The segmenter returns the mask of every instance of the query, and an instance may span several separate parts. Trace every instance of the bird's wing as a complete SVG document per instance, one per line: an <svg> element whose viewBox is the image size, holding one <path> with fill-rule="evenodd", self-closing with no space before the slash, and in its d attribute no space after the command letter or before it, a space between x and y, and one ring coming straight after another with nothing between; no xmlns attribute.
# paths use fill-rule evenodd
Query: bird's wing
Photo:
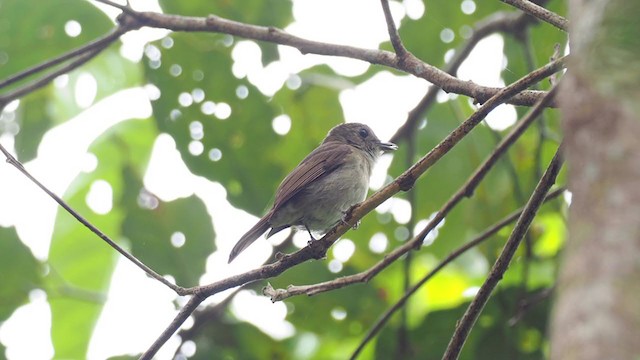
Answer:
<svg viewBox="0 0 640 360"><path fill-rule="evenodd" d="M343 165L346 159L352 150L351 146L343 143L333 142L324 143L309 154L282 182L276 192L273 209L277 209L315 180L328 174Z"/></svg>

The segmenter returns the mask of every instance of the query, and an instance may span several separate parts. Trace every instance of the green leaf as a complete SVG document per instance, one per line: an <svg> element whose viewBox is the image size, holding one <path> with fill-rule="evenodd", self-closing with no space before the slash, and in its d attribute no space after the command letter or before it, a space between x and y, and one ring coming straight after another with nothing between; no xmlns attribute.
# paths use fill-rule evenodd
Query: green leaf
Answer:
<svg viewBox="0 0 640 360"><path fill-rule="evenodd" d="M152 103L154 114L160 130L168 133L174 138L186 164L192 172L223 184L227 188L229 200L235 205L260 214L269 199L271 190L264 185L279 181L278 171L266 162L258 161L259 154L273 151L277 137L271 128L271 121L275 116L265 97L246 81L236 79L231 73L230 49L224 43L222 37L217 35L172 34L173 47L162 50L162 65L155 70L146 62L147 78L161 90L161 98ZM204 97L189 106L181 106L178 101L179 95L199 94ZM208 112L207 106L218 108L231 108L230 116L221 120ZM192 153L189 149L190 144L199 144L203 147L202 153ZM242 86L248 93L245 98L238 98L235 90ZM178 65L183 71L179 76L171 76L171 68L175 70Z"/></svg>
<svg viewBox="0 0 640 360"><path fill-rule="evenodd" d="M262 332L252 325L245 323L231 323L225 319L221 321L209 321L203 324L203 328L199 333L198 337L194 339L197 351L191 359L200 360L215 358L252 359L284 359L290 356L292 349L291 340L277 341Z"/></svg>
<svg viewBox="0 0 640 360"><path fill-rule="evenodd" d="M76 96L79 91L87 91L78 87L82 85L79 81L83 77L89 76L95 80L97 86L95 98L93 104L116 92L123 89L142 85L143 81L141 75L141 66L126 59L121 56L118 49L112 47L105 50L96 57L84 65L68 73L68 85L61 88L56 88L51 97L48 112L59 123L66 121L83 111L85 108L79 105L76 100Z"/></svg>
<svg viewBox="0 0 640 360"><path fill-rule="evenodd" d="M537 217L534 224L535 227L540 227L543 232L542 236L539 239L534 246L534 251L536 255L544 257L549 257L557 255L560 250L561 250L567 235L566 225L562 218L556 213L550 213L548 214L543 214Z"/></svg>
<svg viewBox="0 0 640 360"><path fill-rule="evenodd" d="M10 228L0 227L0 272L2 274L2 281L0 284L0 323L7 319L13 312L18 307L26 302L30 291L40 286L42 270L41 265L34 257L28 247L21 242L14 228Z"/></svg>
<svg viewBox="0 0 640 360"><path fill-rule="evenodd" d="M52 338L57 358L84 358L86 353L93 328L103 306L104 298L118 254L66 212L60 211L56 220L49 256L50 274L48 278L48 294L52 315ZM122 174L125 169L134 169L141 174L146 166L153 141L157 133L149 120L132 120L117 125L95 141L90 150L98 159L98 166L93 173L80 175L68 189L65 199L74 209L102 231L116 241L122 238L120 230L126 211L117 200L122 198L124 187ZM106 214L96 214L87 206L86 197L92 185L98 180L107 182L113 190L114 207Z"/></svg>
<svg viewBox="0 0 640 360"><path fill-rule="evenodd" d="M108 32L114 25L104 14L87 1L73 0L63 0L52 2L44 2L29 0L20 1L10 0L2 3L0 14L0 27L5 29L0 35L0 59L5 58L5 62L0 61L0 80L84 44ZM90 73L97 81L95 102L123 88L140 84L139 67L121 57L116 49L109 48L88 63L70 73L68 85L59 89L50 84L22 98L15 119L20 131L16 134L16 150L21 161L25 162L34 158L41 139L45 132L55 125L63 122L83 111L75 102L76 82L80 74ZM65 24L75 21L80 24L82 31L77 37L71 37L65 33ZM8 91L22 85L27 81L33 81L43 74L38 74L2 90ZM57 11L62 5L67 11ZM24 13L29 13L30 17L23 17ZM36 7L40 11L31 11Z"/></svg>
<svg viewBox="0 0 640 360"><path fill-rule="evenodd" d="M463 360L484 359L537 359L544 358L540 338L532 334L542 334L546 331L547 321L549 314L549 301L545 300L527 310L513 328L509 328L507 323L515 314L516 304L519 299L528 299L537 294L538 290L517 295L521 291L516 287L510 287L499 291L490 298L488 302L466 341L459 358ZM404 349L404 359L441 359L454 331L457 323L469 305L468 301L456 307L430 312L418 326L409 332L408 348ZM389 325L377 336L375 345L376 349L375 358L389 359L398 357L397 325Z"/></svg>
<svg viewBox="0 0 640 360"><path fill-rule="evenodd" d="M0 53L4 61L0 63L0 79L4 79L10 75L61 54L107 33L114 25L108 17L89 2L82 0L64 0L50 1L28 0L4 0L1 5L0 18L0 26L3 30L0 34ZM66 34L65 25L70 21L75 21L80 24L82 31L78 36L72 37Z"/></svg>
<svg viewBox="0 0 640 360"><path fill-rule="evenodd" d="M81 358L85 357L91 333L104 302L104 296L117 256L115 252L66 213L60 213L55 226L49 257L51 272L49 279L49 299L52 315L52 339L56 355L65 358ZM117 224L121 219L119 212L113 211L106 216L89 216L89 220L104 232L113 236L117 233ZM67 197L67 201L81 214L90 214L91 210L86 205L84 199L88 190L88 185L71 197Z"/></svg>
<svg viewBox="0 0 640 360"><path fill-rule="evenodd" d="M37 155L37 150L43 135L54 126L65 122L82 112L85 109L76 103L76 92L88 90L79 88L79 79L88 75L96 80L96 94L94 103L122 89L141 85L142 81L139 65L131 62L121 57L116 49L109 48L88 63L68 74L68 86L60 87L49 85L22 98L16 113L16 122L20 129L15 138L18 157L22 162L29 161Z"/></svg>
<svg viewBox="0 0 640 360"><path fill-rule="evenodd" d="M195 286L205 270L206 258L215 250L214 243L214 233L210 217L202 200L194 196L169 202L160 201L152 207L138 205L142 188L141 181L130 174L125 174L126 182L125 196L123 201L127 203L127 215L122 227L122 234L130 240L132 253L148 266L163 275L168 274L174 277L178 285L185 286Z"/></svg>
<svg viewBox="0 0 640 360"><path fill-rule="evenodd" d="M32 159L37 155L37 149L43 136L49 129L55 125L55 120L50 114L47 106L52 95L53 87L45 87L44 89L29 94L21 99L21 103L16 112L16 122L20 128L18 133L15 137L15 147L17 152L17 156L23 163Z"/></svg>

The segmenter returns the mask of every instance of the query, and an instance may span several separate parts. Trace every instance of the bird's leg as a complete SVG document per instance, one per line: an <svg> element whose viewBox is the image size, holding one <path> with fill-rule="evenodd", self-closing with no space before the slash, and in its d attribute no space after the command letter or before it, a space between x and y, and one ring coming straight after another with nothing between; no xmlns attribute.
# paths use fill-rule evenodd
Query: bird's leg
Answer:
<svg viewBox="0 0 640 360"><path fill-rule="evenodd" d="M344 211L342 211L343 215L341 219L340 220L342 223L348 226L349 226L349 223L347 221L350 216L351 209ZM356 230L359 226L360 224L360 220L358 220L352 227L352 229Z"/></svg>
<svg viewBox="0 0 640 360"><path fill-rule="evenodd" d="M316 240L312 234L308 226L305 224L304 226L310 236L310 240L309 240L308 244L311 244L312 241L316 241Z"/></svg>

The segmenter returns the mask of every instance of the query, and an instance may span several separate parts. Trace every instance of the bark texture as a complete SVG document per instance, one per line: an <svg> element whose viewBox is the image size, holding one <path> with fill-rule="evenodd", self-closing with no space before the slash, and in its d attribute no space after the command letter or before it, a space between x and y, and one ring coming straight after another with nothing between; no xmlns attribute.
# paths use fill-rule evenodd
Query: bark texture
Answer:
<svg viewBox="0 0 640 360"><path fill-rule="evenodd" d="M640 359L640 59L640 23L637 19L640 12L640 1L616 0L570 0L570 9L572 58L562 91L561 104L563 109L569 184L569 188L573 195L569 218L569 238L561 271L551 330L551 359Z"/></svg>

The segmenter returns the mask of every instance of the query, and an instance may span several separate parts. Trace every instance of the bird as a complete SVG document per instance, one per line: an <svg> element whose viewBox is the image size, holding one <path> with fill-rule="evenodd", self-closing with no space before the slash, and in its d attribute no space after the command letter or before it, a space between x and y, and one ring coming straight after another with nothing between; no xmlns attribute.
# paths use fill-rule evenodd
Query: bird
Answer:
<svg viewBox="0 0 640 360"><path fill-rule="evenodd" d="M268 230L267 238L289 227L306 230L314 241L312 231L325 233L339 222L350 208L365 199L369 186L369 181L373 166L383 152L396 150L398 147L394 143L380 141L369 126L359 123L343 123L332 128L321 144L310 153L286 176L277 189L272 207L256 224L241 237L230 252L228 263L232 262L237 256Z"/></svg>

